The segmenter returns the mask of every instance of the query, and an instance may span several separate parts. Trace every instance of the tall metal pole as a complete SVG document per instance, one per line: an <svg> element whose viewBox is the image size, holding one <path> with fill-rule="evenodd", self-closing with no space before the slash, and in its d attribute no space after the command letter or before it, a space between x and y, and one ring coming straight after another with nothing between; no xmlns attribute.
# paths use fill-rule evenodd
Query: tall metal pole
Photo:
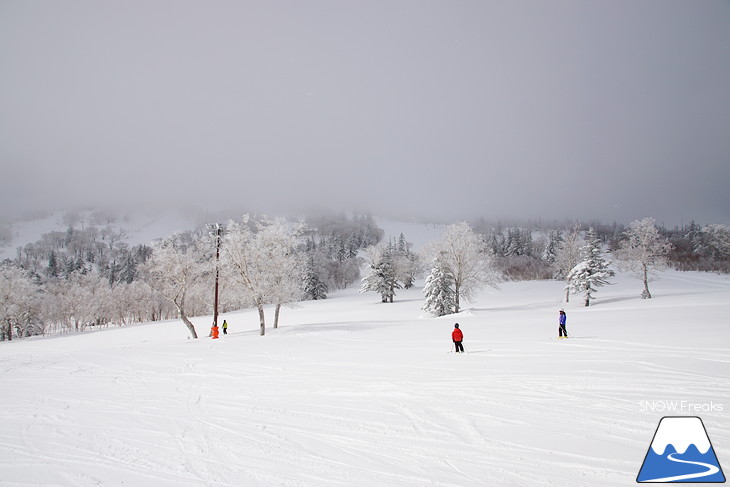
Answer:
<svg viewBox="0 0 730 487"><path fill-rule="evenodd" d="M220 257L221 233L221 225L218 223L215 224L216 238L216 255L215 274L214 307L214 326L218 326L218 318L219 296L219 261Z"/></svg>

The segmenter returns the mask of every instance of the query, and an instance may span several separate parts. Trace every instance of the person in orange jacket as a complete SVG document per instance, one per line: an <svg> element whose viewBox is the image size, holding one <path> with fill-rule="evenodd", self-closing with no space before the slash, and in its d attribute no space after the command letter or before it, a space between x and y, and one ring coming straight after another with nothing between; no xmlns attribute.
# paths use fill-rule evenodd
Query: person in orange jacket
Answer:
<svg viewBox="0 0 730 487"><path fill-rule="evenodd" d="M215 322L211 328L211 335L213 339L218 339L219 337L219 329L216 323L215 325Z"/></svg>
<svg viewBox="0 0 730 487"><path fill-rule="evenodd" d="M464 353L464 349L462 344L463 338L463 332L460 330L458 322L454 325L454 329L452 333L452 339L454 343L456 353Z"/></svg>

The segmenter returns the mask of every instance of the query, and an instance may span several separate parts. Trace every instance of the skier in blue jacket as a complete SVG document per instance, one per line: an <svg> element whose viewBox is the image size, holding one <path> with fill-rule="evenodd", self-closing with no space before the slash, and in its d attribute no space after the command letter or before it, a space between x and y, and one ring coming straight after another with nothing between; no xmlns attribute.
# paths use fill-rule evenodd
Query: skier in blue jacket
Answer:
<svg viewBox="0 0 730 487"><path fill-rule="evenodd" d="M568 338L566 327L567 316L564 310L560 308L559 313L559 338Z"/></svg>

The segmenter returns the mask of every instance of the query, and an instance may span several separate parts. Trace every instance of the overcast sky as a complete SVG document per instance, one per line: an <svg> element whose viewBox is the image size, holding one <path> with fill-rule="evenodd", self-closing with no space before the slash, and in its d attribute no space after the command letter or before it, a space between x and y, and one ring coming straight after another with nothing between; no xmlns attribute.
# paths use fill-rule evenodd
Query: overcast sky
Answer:
<svg viewBox="0 0 730 487"><path fill-rule="evenodd" d="M694 219L701 223L730 223L730 2L726 0L471 1L383 0L198 1L0 0L0 204L4 213L13 208L62 208L74 205L160 203L247 208L271 212L316 207L456 219L482 216L489 218L596 219L623 222L650 216L670 226Z"/></svg>

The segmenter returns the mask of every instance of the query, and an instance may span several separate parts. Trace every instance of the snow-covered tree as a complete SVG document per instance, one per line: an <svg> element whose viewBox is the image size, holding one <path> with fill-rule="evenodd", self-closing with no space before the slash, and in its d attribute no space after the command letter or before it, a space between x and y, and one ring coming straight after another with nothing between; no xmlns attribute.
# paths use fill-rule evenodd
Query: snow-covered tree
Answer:
<svg viewBox="0 0 730 487"><path fill-rule="evenodd" d="M88 326L106 324L114 320L115 316L116 298L106 278L97 273L88 273L74 270L66 279L58 279L47 282L44 287L46 299L43 300L44 318L53 326L60 325L64 330L84 331Z"/></svg>
<svg viewBox="0 0 730 487"><path fill-rule="evenodd" d="M532 252L532 233L530 229L525 229L517 227L516 228L508 229L504 252L504 256L515 256L530 255Z"/></svg>
<svg viewBox="0 0 730 487"><path fill-rule="evenodd" d="M412 244L407 241L401 232L397 245L392 245L393 260L395 264L397 279L402 285L404 289L410 289L414 284L418 276L422 274L422 264L419 255L411 251Z"/></svg>
<svg viewBox="0 0 730 487"><path fill-rule="evenodd" d="M266 220L260 224L257 238L259 245L268 250L268 281L267 302L275 305L274 320L273 328L278 328L280 313L282 305L289 305L301 299L304 270L304 254L297 252L296 248L298 235L303 227L299 224L290 228L283 219L279 218L274 220Z"/></svg>
<svg viewBox="0 0 730 487"><path fill-rule="evenodd" d="M0 340L12 340L14 334L33 334L28 332L39 310L38 288L24 270L12 265L0 265Z"/></svg>
<svg viewBox="0 0 730 487"><path fill-rule="evenodd" d="M83 289L76 281L80 277L76 274L72 274L68 279L56 280L47 283L44 287L46 299L43 302L43 312L45 319L55 325L59 325L65 330L70 330L83 331L85 324L85 311L83 308L87 299Z"/></svg>
<svg viewBox="0 0 730 487"><path fill-rule="evenodd" d="M154 305L153 293L148 284L140 280L136 280L128 284L124 282L118 284L111 289L112 293L112 318L115 323L121 324L125 324L146 321L150 319L149 314Z"/></svg>
<svg viewBox="0 0 730 487"><path fill-rule="evenodd" d="M455 301L454 280L452 275L446 265L437 257L432 262L430 274L427 276L423 291L425 298L425 302L421 309L435 316L442 316L453 313L456 305Z"/></svg>
<svg viewBox="0 0 730 487"><path fill-rule="evenodd" d="M646 218L633 221L625 232L625 240L622 240L616 253L623 266L632 271L640 273L644 286L641 296L644 300L652 297L648 287L649 277L652 270L666 267L666 257L672 248L672 244L665 238L661 236L653 218Z"/></svg>
<svg viewBox="0 0 730 487"><path fill-rule="evenodd" d="M260 326L260 335L265 335L265 321L264 306L266 302L266 294L267 290L265 253L264 249L259 248L254 230L255 224L248 215L244 215L241 222L230 221L226 226L227 230L223 240L221 256L222 264L226 276L231 278L239 284L245 293L258 310Z"/></svg>
<svg viewBox="0 0 730 487"><path fill-rule="evenodd" d="M48 262L48 267L47 265L46 273L49 278L57 278L59 275L59 267L55 251L51 251Z"/></svg>
<svg viewBox="0 0 730 487"><path fill-rule="evenodd" d="M590 305L590 301L593 297L593 294L597 292L596 288L609 283L607 279L615 274L609 267L609 263L603 256L603 252L600 240L597 236L594 229L590 228L586 237L586 243L581 249L581 256L582 260L570 271L567 277L569 291L575 294L582 293L584 296L584 303L586 307Z"/></svg>
<svg viewBox="0 0 730 487"><path fill-rule="evenodd" d="M562 233L559 231L551 231L548 233L547 242L544 248L541 258L544 261L550 264L554 264L557 260L557 255L559 246L563 241Z"/></svg>
<svg viewBox="0 0 730 487"><path fill-rule="evenodd" d="M701 237L700 252L710 256L715 259L720 260L730 258L730 227L723 224L709 224L702 228L700 233Z"/></svg>
<svg viewBox="0 0 730 487"><path fill-rule="evenodd" d="M571 270L581 261L581 253L582 241L579 232L579 228L576 224L571 231L566 233L557 246L555 256L555 277L559 279L566 279ZM565 300L569 303L570 289L567 285Z"/></svg>
<svg viewBox="0 0 730 487"><path fill-rule="evenodd" d="M391 247L376 246L368 249L369 256L371 261L370 267L367 274L362 280L361 293L371 291L379 293L383 303L392 303L396 289L401 289L401 285L398 281L398 277L395 259L395 255Z"/></svg>
<svg viewBox="0 0 730 487"><path fill-rule="evenodd" d="M210 267L205 254L205 244L199 239L182 238L181 234L177 234L155 245L151 258L146 262L146 280L152 288L174 304L182 321L185 323L193 338L198 338L194 325L188 317L188 301L192 289L198 285L201 281L210 279Z"/></svg>
<svg viewBox="0 0 730 487"><path fill-rule="evenodd" d="M249 215L245 215L240 222L229 222L222 246L222 262L227 275L236 281L250 300L258 310L261 336L266 333L264 305L273 304L277 306L276 319L281 305L299 299L301 295L301 281L302 275L300 258L294 250L295 239L294 232L287 230L283 220L270 220L265 218L259 221L254 220Z"/></svg>
<svg viewBox="0 0 730 487"><path fill-rule="evenodd" d="M441 259L445 270L449 272L454 281L454 312L460 312L460 301L462 297L468 300L472 297L474 293L486 285L496 286L500 279L494 268L493 256L482 235L475 233L465 221L448 226L441 241L431 243L425 251L433 258Z"/></svg>
<svg viewBox="0 0 730 487"><path fill-rule="evenodd" d="M321 275L321 266L316 262L315 252L310 252L306 262L304 277L303 289L304 299L313 300L317 300L326 299L328 291L327 285Z"/></svg>

